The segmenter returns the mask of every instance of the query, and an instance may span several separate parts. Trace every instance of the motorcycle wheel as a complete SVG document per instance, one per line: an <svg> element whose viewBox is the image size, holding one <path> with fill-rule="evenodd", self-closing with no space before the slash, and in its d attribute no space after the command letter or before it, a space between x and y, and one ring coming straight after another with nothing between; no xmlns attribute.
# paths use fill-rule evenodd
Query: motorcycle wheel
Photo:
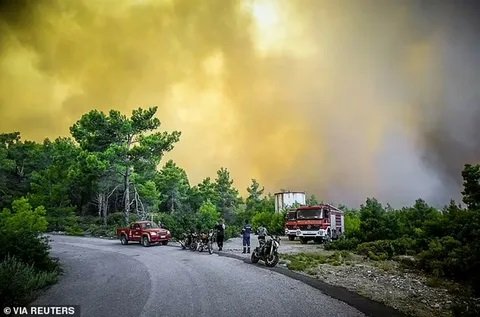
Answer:
<svg viewBox="0 0 480 317"><path fill-rule="evenodd" d="M265 259L265 263L267 267L275 267L279 260L279 258L278 254L274 254L272 255L267 255Z"/></svg>
<svg viewBox="0 0 480 317"><path fill-rule="evenodd" d="M259 256L258 258L255 251L253 252L252 253L251 258L251 262L255 264L256 262L257 264L259 260Z"/></svg>
<svg viewBox="0 0 480 317"><path fill-rule="evenodd" d="M208 250L209 254L212 254L213 252L213 247L212 242L209 242L208 245Z"/></svg>

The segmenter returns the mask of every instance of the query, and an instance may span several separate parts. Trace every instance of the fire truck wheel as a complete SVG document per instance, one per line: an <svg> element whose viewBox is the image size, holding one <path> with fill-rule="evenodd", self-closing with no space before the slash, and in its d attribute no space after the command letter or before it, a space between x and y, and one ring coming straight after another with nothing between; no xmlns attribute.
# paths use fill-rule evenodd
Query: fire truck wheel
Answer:
<svg viewBox="0 0 480 317"><path fill-rule="evenodd" d="M306 244L308 241L306 238L302 237L300 237L300 240L301 244Z"/></svg>
<svg viewBox="0 0 480 317"><path fill-rule="evenodd" d="M295 240L295 236L289 235L288 237L289 241L294 241Z"/></svg>

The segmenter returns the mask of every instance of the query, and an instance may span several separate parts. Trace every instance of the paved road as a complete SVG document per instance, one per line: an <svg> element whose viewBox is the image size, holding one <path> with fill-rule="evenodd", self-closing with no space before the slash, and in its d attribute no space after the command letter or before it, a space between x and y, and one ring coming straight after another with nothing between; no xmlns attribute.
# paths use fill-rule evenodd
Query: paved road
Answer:
<svg viewBox="0 0 480 317"><path fill-rule="evenodd" d="M192 252L169 246L156 246L145 248L136 243L123 246L117 240L109 240L60 236L52 236L52 254L59 258L64 268L64 273L57 284L53 286L40 296L34 304L41 305L80 305L82 316L216 316L344 316L364 316L358 310L328 296L306 284L270 270L235 259L214 254Z"/></svg>

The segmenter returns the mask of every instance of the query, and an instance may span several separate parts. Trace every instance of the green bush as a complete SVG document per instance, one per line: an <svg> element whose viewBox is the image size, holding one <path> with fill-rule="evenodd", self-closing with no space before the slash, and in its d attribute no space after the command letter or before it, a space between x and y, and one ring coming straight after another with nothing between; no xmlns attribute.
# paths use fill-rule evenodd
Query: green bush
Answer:
<svg viewBox="0 0 480 317"><path fill-rule="evenodd" d="M416 241L410 238L404 237L394 240L380 240L369 242L365 242L358 245L356 249L357 253L364 255L374 260L380 260L391 259L393 256L415 254L416 247Z"/></svg>
<svg viewBox="0 0 480 317"><path fill-rule="evenodd" d="M77 236L84 236L84 234L85 234L83 229L77 225L73 225L66 228L66 232L68 235Z"/></svg>
<svg viewBox="0 0 480 317"><path fill-rule="evenodd" d="M464 251L468 252L468 250L464 250L461 242L450 236L446 236L439 239L434 239L430 242L427 250L421 252L418 256L420 267L430 273L437 277L446 276L451 277L455 277L459 275L458 273L465 269L463 262L465 258L463 252Z"/></svg>
<svg viewBox="0 0 480 317"><path fill-rule="evenodd" d="M255 230L262 225L266 227L269 233L275 235L283 235L285 230L285 213L260 212L255 215L252 220L252 225Z"/></svg>
<svg viewBox="0 0 480 317"><path fill-rule="evenodd" d="M392 246L394 250L394 255L412 255L416 254L419 250L419 246L417 242L417 240L407 237L404 237L391 241Z"/></svg>
<svg viewBox="0 0 480 317"><path fill-rule="evenodd" d="M5 208L0 214L0 244L0 261L10 256L14 256L19 260L27 264L34 265L36 269L50 271L57 268L57 263L49 257L49 251L48 239L40 234L47 229L47 223L45 219L45 209L41 206L34 209L33 210L27 199L22 198L13 202L11 210Z"/></svg>
<svg viewBox="0 0 480 317"><path fill-rule="evenodd" d="M392 244L392 240L377 240L379 241L368 242L362 243L358 245L356 251L360 254L368 257L374 260L378 260L389 259L395 255L395 251Z"/></svg>
<svg viewBox="0 0 480 317"><path fill-rule="evenodd" d="M78 218L78 226L83 230L86 232L90 232L90 230L89 230L91 225L101 226L103 222L103 221L100 217L96 216L83 216Z"/></svg>
<svg viewBox="0 0 480 317"><path fill-rule="evenodd" d="M34 265L37 268L41 270L53 270L57 268L57 263L49 257L49 252L48 237L38 237L37 235L30 233L24 233L21 235L7 231L0 234L0 260L5 259L8 255L12 255L23 262Z"/></svg>
<svg viewBox="0 0 480 317"><path fill-rule="evenodd" d="M85 230L84 230L86 234L89 234L93 236L103 236L104 230L103 226L96 224L91 223Z"/></svg>
<svg viewBox="0 0 480 317"><path fill-rule="evenodd" d="M270 221L268 225L268 229L271 234L276 235L284 235L285 231L285 221L286 217L285 213L275 213L271 216Z"/></svg>
<svg viewBox="0 0 480 317"><path fill-rule="evenodd" d="M113 225L117 227L124 227L128 225L130 225L125 222L125 217L123 212L116 212L109 214L107 217L107 224L109 225ZM140 219L139 218L137 214L131 213L129 215L129 222L131 223L136 221Z"/></svg>
<svg viewBox="0 0 480 317"><path fill-rule="evenodd" d="M67 228L79 225L78 224L79 218L76 216L74 210L76 209L73 207L58 207L56 208L50 208L47 210L46 219L48 223L48 231L67 231Z"/></svg>
<svg viewBox="0 0 480 317"><path fill-rule="evenodd" d="M242 227L234 225L226 225L225 234L225 240L231 239L232 238L239 237L241 233Z"/></svg>
<svg viewBox="0 0 480 317"><path fill-rule="evenodd" d="M58 270L48 271L47 272L38 270L31 264L27 264L14 257L7 256L0 263L0 306L27 305L34 297L36 291L44 287L52 284L56 282L58 274Z"/></svg>
<svg viewBox="0 0 480 317"><path fill-rule="evenodd" d="M318 253L307 253L289 254L285 254L281 255L282 259L288 261L287 267L292 270L309 272L321 264L329 264L335 266L341 265L343 263L352 259L352 255L346 251L340 251L328 256Z"/></svg>
<svg viewBox="0 0 480 317"><path fill-rule="evenodd" d="M343 237L337 240L334 240L325 244L324 247L327 250L355 250L359 244L359 240L356 238L343 238Z"/></svg>
<svg viewBox="0 0 480 317"><path fill-rule="evenodd" d="M196 226L199 231L207 231L213 228L218 222L220 218L220 214L214 204L209 201L205 201L201 206L198 212L196 218Z"/></svg>
<svg viewBox="0 0 480 317"><path fill-rule="evenodd" d="M174 238L179 239L184 232L188 232L191 230L196 230L197 216L193 213L182 213L180 212L172 214L161 212L151 214L153 221L165 228L169 230Z"/></svg>

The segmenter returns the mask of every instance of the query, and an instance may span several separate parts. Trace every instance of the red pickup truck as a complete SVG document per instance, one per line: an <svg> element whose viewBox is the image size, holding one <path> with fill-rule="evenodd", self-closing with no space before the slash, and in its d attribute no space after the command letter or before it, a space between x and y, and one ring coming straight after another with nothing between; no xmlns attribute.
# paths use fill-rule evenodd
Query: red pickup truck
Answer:
<svg viewBox="0 0 480 317"><path fill-rule="evenodd" d="M153 243L160 243L166 246L171 239L171 234L169 230L159 227L155 222L149 221L138 221L133 223L127 228L117 228L117 236L120 240L122 245L127 245L131 241L136 241L141 243L144 247L148 247Z"/></svg>

